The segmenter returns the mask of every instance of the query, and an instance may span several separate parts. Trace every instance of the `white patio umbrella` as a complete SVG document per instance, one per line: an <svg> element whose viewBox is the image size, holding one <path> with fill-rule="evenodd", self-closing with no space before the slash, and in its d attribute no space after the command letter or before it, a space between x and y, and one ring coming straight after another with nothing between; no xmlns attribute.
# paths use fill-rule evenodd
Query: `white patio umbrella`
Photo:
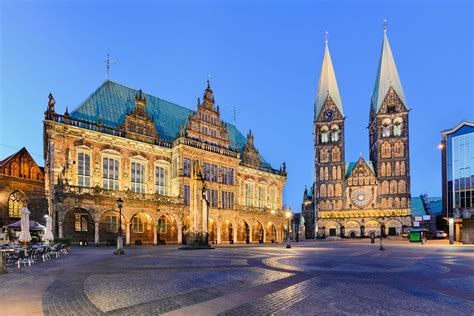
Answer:
<svg viewBox="0 0 474 316"><path fill-rule="evenodd" d="M21 229L19 237L19 241L21 242L25 242L25 244L30 241L32 240L30 233L29 228L29 217L30 211L25 207L24 207L20 209L21 215Z"/></svg>
<svg viewBox="0 0 474 316"><path fill-rule="evenodd" d="M53 240L54 239L52 231L52 219L49 215L45 215L46 219L46 226L44 230L44 239L47 241Z"/></svg>

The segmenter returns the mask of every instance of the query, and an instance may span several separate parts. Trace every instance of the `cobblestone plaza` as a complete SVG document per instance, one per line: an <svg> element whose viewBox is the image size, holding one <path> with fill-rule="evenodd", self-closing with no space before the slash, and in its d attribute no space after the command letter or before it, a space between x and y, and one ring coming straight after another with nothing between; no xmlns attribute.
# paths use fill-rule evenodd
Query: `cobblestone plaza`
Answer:
<svg viewBox="0 0 474 316"><path fill-rule="evenodd" d="M269 314L299 315L318 314L398 314L474 315L474 247L433 244L416 245L393 241L387 242L385 251L380 251L378 245L365 241L329 242L306 242L294 244L292 249L285 249L284 245L226 246L210 250L182 251L173 246L157 246L127 247L125 256L113 256L111 247L95 247L73 248L70 255L22 269L9 269L9 273L0 276L0 303L3 315L138 315L161 314L188 315L246 315Z"/></svg>

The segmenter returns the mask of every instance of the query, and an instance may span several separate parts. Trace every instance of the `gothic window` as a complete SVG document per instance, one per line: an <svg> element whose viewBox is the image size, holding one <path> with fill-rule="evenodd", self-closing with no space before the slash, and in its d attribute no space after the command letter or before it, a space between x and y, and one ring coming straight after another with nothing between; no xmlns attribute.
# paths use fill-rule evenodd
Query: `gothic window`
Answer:
<svg viewBox="0 0 474 316"><path fill-rule="evenodd" d="M90 154L89 154L85 152L79 152L78 155L78 165L77 163L78 171L78 186L90 187L91 183L90 178Z"/></svg>
<svg viewBox="0 0 474 316"><path fill-rule="evenodd" d="M9 217L12 218L19 218L21 217L20 210L22 207L26 207L27 206L26 201L26 197L22 192L18 191L14 191L10 196L8 201L9 209Z"/></svg>
<svg viewBox="0 0 474 316"><path fill-rule="evenodd" d="M337 208L337 201L333 200L332 203L332 210L336 210Z"/></svg>
<svg viewBox="0 0 474 316"><path fill-rule="evenodd" d="M232 209L234 206L234 194L235 193L231 192L222 191L222 208ZM263 207L265 206L261 206L259 207Z"/></svg>
<svg viewBox="0 0 474 316"><path fill-rule="evenodd" d="M389 161L386 165L386 176L389 177L392 175L392 166L390 162Z"/></svg>
<svg viewBox="0 0 474 316"><path fill-rule="evenodd" d="M380 207L382 208L386 208L387 206L387 200L386 198L382 198L381 200L381 204Z"/></svg>
<svg viewBox="0 0 474 316"><path fill-rule="evenodd" d="M324 168L322 167L320 167L319 175L319 179L322 180L324 180L325 179L324 174Z"/></svg>
<svg viewBox="0 0 474 316"><path fill-rule="evenodd" d="M324 184L323 183L320 187L320 197L326 197L326 185Z"/></svg>
<svg viewBox="0 0 474 316"><path fill-rule="evenodd" d="M398 184L398 193L404 194L405 192L406 194L406 182L404 180L400 180Z"/></svg>
<svg viewBox="0 0 474 316"><path fill-rule="evenodd" d="M380 174L383 178L384 177L386 176L386 167L385 163L382 163L380 169Z"/></svg>
<svg viewBox="0 0 474 316"><path fill-rule="evenodd" d="M403 161L401 162L400 163L400 174L401 176L405 175L405 162Z"/></svg>
<svg viewBox="0 0 474 316"><path fill-rule="evenodd" d="M396 198L394 199L394 203L393 207L398 209L399 207L400 209L400 199L398 198Z"/></svg>
<svg viewBox="0 0 474 316"><path fill-rule="evenodd" d="M328 197L334 197L334 186L331 184L329 184L327 188Z"/></svg>
<svg viewBox="0 0 474 316"><path fill-rule="evenodd" d="M120 166L119 160L113 157L103 157L103 164L102 173L103 187L104 189L115 190L119 190L119 169L120 171L119 164Z"/></svg>
<svg viewBox="0 0 474 316"><path fill-rule="evenodd" d="M155 166L155 192L161 195L168 195L169 193L169 189L168 170L169 169L164 166L160 165L156 165L158 166Z"/></svg>
<svg viewBox="0 0 474 316"><path fill-rule="evenodd" d="M329 128L327 126L323 126L321 129L321 142L323 143L327 143L329 140Z"/></svg>
<svg viewBox="0 0 474 316"><path fill-rule="evenodd" d="M393 127L394 132L394 136L401 136L403 128L403 119L399 117L397 117L394 121L394 129Z"/></svg>
<svg viewBox="0 0 474 316"><path fill-rule="evenodd" d="M387 181L383 181L382 184L382 189L381 187L382 194L389 194L389 182Z"/></svg>
<svg viewBox="0 0 474 316"><path fill-rule="evenodd" d="M406 206L406 198L404 197L402 198L401 199L401 206L400 204L401 208L405 208Z"/></svg>
<svg viewBox="0 0 474 316"><path fill-rule="evenodd" d="M393 198L389 197L391 198L388 198L387 202L387 206L388 208L392 208L393 206Z"/></svg>
<svg viewBox="0 0 474 316"><path fill-rule="evenodd" d="M338 166L337 169L337 179L342 179L342 173L341 169L342 170L340 166Z"/></svg>
<svg viewBox="0 0 474 316"><path fill-rule="evenodd" d="M367 185L369 184L370 180L367 176L364 180L364 184Z"/></svg>
<svg viewBox="0 0 474 316"><path fill-rule="evenodd" d="M183 189L184 205L190 205L190 187L189 185L185 185L184 184Z"/></svg>
<svg viewBox="0 0 474 316"><path fill-rule="evenodd" d="M394 156L397 157L404 157L404 143L400 140L396 142L394 148Z"/></svg>
<svg viewBox="0 0 474 316"><path fill-rule="evenodd" d="M19 177L20 175L20 170L17 163L16 162L12 162L11 164L11 168L10 175L14 177Z"/></svg>
<svg viewBox="0 0 474 316"><path fill-rule="evenodd" d="M162 217L158 219L157 226L157 233L160 234L166 234L167 232L167 221L165 217Z"/></svg>
<svg viewBox="0 0 474 316"><path fill-rule="evenodd" d="M328 167L325 167L325 180L329 180L329 172L328 169L329 171Z"/></svg>
<svg viewBox="0 0 474 316"><path fill-rule="evenodd" d="M386 142L384 142L381 147L381 154L382 158L391 158L391 147L390 143Z"/></svg>
<svg viewBox="0 0 474 316"><path fill-rule="evenodd" d="M190 177L191 175L191 160L187 158L183 158L183 175L186 177Z"/></svg>
<svg viewBox="0 0 474 316"><path fill-rule="evenodd" d="M266 187L262 185L259 185L258 188L258 207L262 208L266 207Z"/></svg>
<svg viewBox="0 0 474 316"><path fill-rule="evenodd" d="M132 161L131 164L130 190L133 192L136 192L145 193L145 164L140 162L135 161Z"/></svg>
<svg viewBox="0 0 474 316"><path fill-rule="evenodd" d="M353 180L353 184L356 185L360 184L359 183L358 178L354 178Z"/></svg>
<svg viewBox="0 0 474 316"><path fill-rule="evenodd" d="M340 154L340 150L338 146L334 146L336 147L333 147L332 152L332 161L335 162L339 162L341 158L340 159L341 152Z"/></svg>
<svg viewBox="0 0 474 316"><path fill-rule="evenodd" d="M396 180L392 180L390 183L390 194L397 194L397 182Z"/></svg>
<svg viewBox="0 0 474 316"><path fill-rule="evenodd" d="M391 123L392 123L390 119L389 118L385 118L382 122L382 137L390 137L391 135Z"/></svg>
<svg viewBox="0 0 474 316"><path fill-rule="evenodd" d="M332 169L332 178L333 180L337 179L337 170L336 166L333 166Z"/></svg>
<svg viewBox="0 0 474 316"><path fill-rule="evenodd" d="M338 200L337 203L337 210L341 210L342 208L342 200Z"/></svg>
<svg viewBox="0 0 474 316"><path fill-rule="evenodd" d="M329 162L329 155L328 148L325 147L320 150L320 162Z"/></svg>
<svg viewBox="0 0 474 316"><path fill-rule="evenodd" d="M339 126L337 125L332 125L331 128L331 141L335 142L339 141L340 137L340 133Z"/></svg>
<svg viewBox="0 0 474 316"><path fill-rule="evenodd" d="M397 162L395 162L395 176L400 176L400 164L397 160Z"/></svg>
<svg viewBox="0 0 474 316"><path fill-rule="evenodd" d="M340 183L337 183L335 186L335 196L339 197L342 196L342 187Z"/></svg>

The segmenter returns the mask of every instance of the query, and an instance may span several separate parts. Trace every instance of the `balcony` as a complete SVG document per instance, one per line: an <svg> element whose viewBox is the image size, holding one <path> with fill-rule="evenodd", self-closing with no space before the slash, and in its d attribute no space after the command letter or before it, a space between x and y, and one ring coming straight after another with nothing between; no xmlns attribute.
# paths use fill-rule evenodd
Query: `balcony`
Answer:
<svg viewBox="0 0 474 316"><path fill-rule="evenodd" d="M157 193L151 193L153 194L145 193L133 192L129 190L124 191L103 189L97 186L95 187L83 187L70 185L60 180L54 187L54 195L64 197L66 196L99 197L117 199L115 198L121 197L128 200L137 200L154 202L158 204L184 205L184 199L180 197L174 197L161 195Z"/></svg>

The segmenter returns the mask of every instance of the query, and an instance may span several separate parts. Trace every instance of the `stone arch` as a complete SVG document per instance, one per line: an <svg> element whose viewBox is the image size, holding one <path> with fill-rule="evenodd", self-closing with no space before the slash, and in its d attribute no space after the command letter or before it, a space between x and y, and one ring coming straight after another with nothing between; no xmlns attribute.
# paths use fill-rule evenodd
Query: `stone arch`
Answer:
<svg viewBox="0 0 474 316"><path fill-rule="evenodd" d="M136 211L130 218L129 229L128 227L129 240L132 245L134 243L150 244L154 242L154 238L156 226L157 219L152 215L145 211Z"/></svg>
<svg viewBox="0 0 474 316"><path fill-rule="evenodd" d="M84 241L91 243L95 242L95 219L97 215L94 211L84 208L71 208L64 213L62 218L58 219L63 222L62 233L62 237L71 238L71 241L75 242Z"/></svg>
<svg viewBox="0 0 474 316"><path fill-rule="evenodd" d="M340 230L341 226L339 222L334 221L330 221L325 224L325 230L326 236L334 237L340 235Z"/></svg>
<svg viewBox="0 0 474 316"><path fill-rule="evenodd" d="M269 221L269 223L268 221L265 228L266 232L266 236L265 241L273 243L278 241L277 234L277 230L275 225L273 222Z"/></svg>
<svg viewBox="0 0 474 316"><path fill-rule="evenodd" d="M23 191L19 190L15 190L9 195L8 200L8 217L11 218L20 218L21 214L20 209L24 207L27 207L28 203L28 199L26 195Z"/></svg>
<svg viewBox="0 0 474 316"><path fill-rule="evenodd" d="M119 221L119 212L115 210L107 210L100 213L99 218L99 242L104 242L110 244L115 243L118 235ZM126 218L122 213L122 236L124 236L126 229Z"/></svg>
<svg viewBox="0 0 474 316"><path fill-rule="evenodd" d="M360 223L355 220L348 220L344 225L345 231L344 235L352 238L359 237L360 235L361 230L361 226Z"/></svg>
<svg viewBox="0 0 474 316"><path fill-rule="evenodd" d="M364 226L365 226L366 235L371 237L372 233L374 237L376 237L380 236L381 226L379 222L375 220L370 220L366 221Z"/></svg>
<svg viewBox="0 0 474 316"><path fill-rule="evenodd" d="M237 228L237 238L236 242L250 243L250 226L248 221L242 219L238 221L236 226Z"/></svg>
<svg viewBox="0 0 474 316"><path fill-rule="evenodd" d="M157 243L159 244L178 243L178 222L177 218L173 216L169 213L164 213L158 217L155 227L157 236Z"/></svg>
<svg viewBox="0 0 474 316"><path fill-rule="evenodd" d="M395 219L390 219L384 223L386 228L388 231L388 235L391 236L399 236L402 231L402 227L403 225L399 220Z"/></svg>
<svg viewBox="0 0 474 316"><path fill-rule="evenodd" d="M265 233L264 228L265 228L258 220L254 220L252 227L252 241L254 242L263 243L264 241L264 235Z"/></svg>

